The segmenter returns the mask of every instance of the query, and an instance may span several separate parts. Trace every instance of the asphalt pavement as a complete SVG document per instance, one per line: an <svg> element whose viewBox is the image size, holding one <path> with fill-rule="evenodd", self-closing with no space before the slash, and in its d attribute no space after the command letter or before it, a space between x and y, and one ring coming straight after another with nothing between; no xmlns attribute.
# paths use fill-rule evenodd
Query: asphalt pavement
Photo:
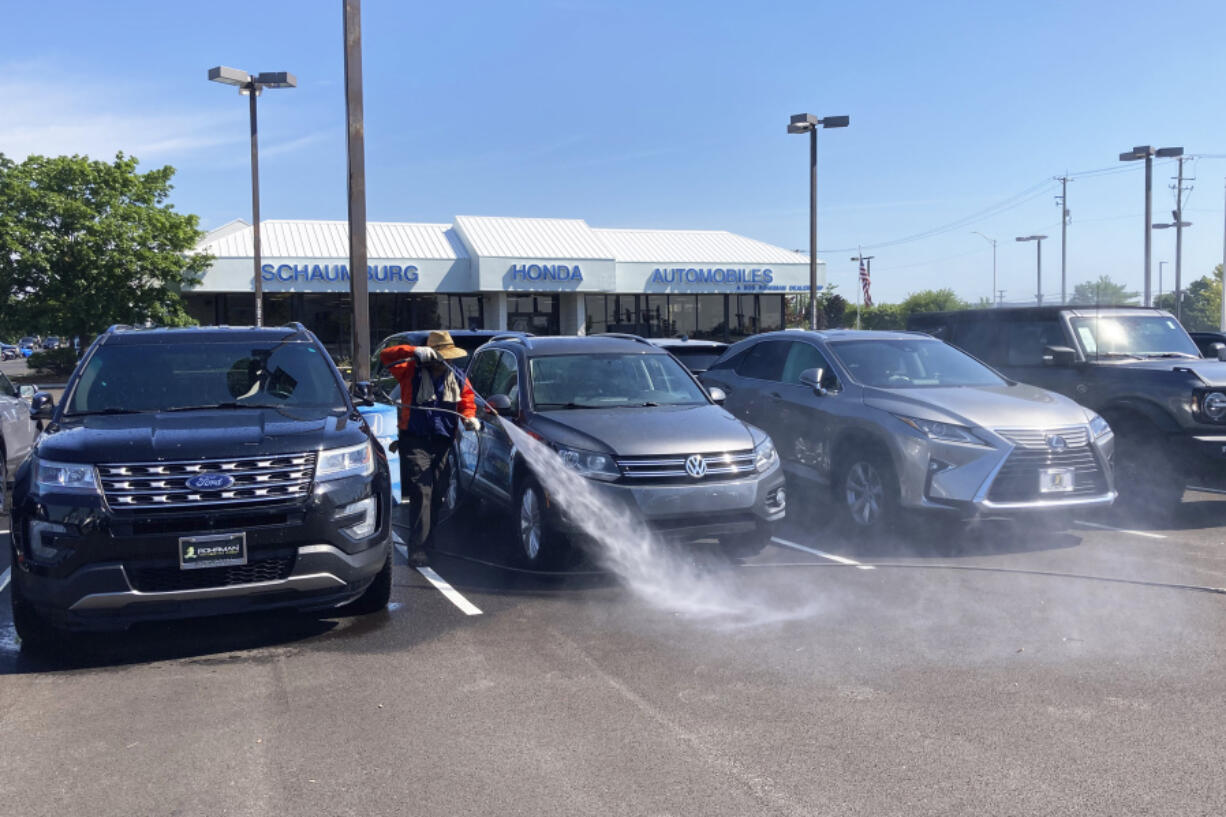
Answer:
<svg viewBox="0 0 1226 817"><path fill-rule="evenodd" d="M18 815L669 815L1217 815L1226 812L1226 743L1221 736L1226 687L1226 581L1226 497L1190 492L1175 523L1158 530L1107 515L1076 519L1065 530L990 520L962 532L918 525L885 542L857 541L832 531L821 506L795 516L762 555L735 564L701 548L684 551L681 563L730 606L696 608L691 597L647 597L590 561L578 561L562 574L536 574L511 567L507 520L469 511L440 530L428 571L410 569L399 555L391 610L359 618L241 617L138 628L127 634L86 639L56 663L21 655L9 620L7 587L0 599L0 813ZM1 548L0 586L8 579L8 547Z"/></svg>

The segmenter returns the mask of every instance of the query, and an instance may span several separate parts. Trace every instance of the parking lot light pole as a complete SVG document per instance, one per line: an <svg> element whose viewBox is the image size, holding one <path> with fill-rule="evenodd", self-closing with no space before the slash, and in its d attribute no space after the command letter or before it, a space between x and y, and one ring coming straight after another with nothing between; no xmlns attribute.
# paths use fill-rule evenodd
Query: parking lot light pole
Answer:
<svg viewBox="0 0 1226 817"><path fill-rule="evenodd" d="M1176 221L1169 223L1156 223L1151 226L1155 229L1161 229L1176 228L1177 232L1176 258L1175 265L1175 283L1174 287L1175 299L1175 313L1177 320L1181 320L1181 305L1182 301L1181 278L1181 236L1182 228L1192 226L1190 221ZM1165 262L1160 262L1160 266ZM1176 210L1173 215L1177 214Z"/></svg>
<svg viewBox="0 0 1226 817"><path fill-rule="evenodd" d="M840 128L849 126L849 116L838 116L819 118L811 114L804 113L792 115L787 130L789 134L810 133L810 219L809 264L810 268L809 281L809 330L817 330L817 173L817 130L819 126L825 128Z"/></svg>
<svg viewBox="0 0 1226 817"><path fill-rule="evenodd" d="M263 326L260 227L259 200L258 147L257 109L256 100L264 88L296 88L296 78L288 72L262 72L255 76L241 70L224 66L218 66L208 70L208 80L238 87L239 93L249 96L252 190L253 248L253 283L255 303L255 326Z"/></svg>
<svg viewBox="0 0 1226 817"><path fill-rule="evenodd" d="M1036 242L1036 304L1041 306L1043 301L1041 271L1041 243L1048 237L1045 235L1033 235L1024 237L1016 237L1016 242L1027 242L1032 241Z"/></svg>
<svg viewBox="0 0 1226 817"><path fill-rule="evenodd" d="M978 231L972 231L972 234L978 235L991 243L993 256L992 290L991 291L992 295L991 300L994 306L996 303L997 281L997 259L996 254L997 240L993 238L989 238L984 234Z"/></svg>
<svg viewBox="0 0 1226 817"><path fill-rule="evenodd" d="M1174 147L1154 149L1152 146L1134 146L1131 151L1119 154L1119 161L1128 161L1145 160L1144 270L1144 306L1152 306L1151 248L1152 244L1152 161L1155 156L1160 158L1177 157L1183 154L1183 147Z"/></svg>

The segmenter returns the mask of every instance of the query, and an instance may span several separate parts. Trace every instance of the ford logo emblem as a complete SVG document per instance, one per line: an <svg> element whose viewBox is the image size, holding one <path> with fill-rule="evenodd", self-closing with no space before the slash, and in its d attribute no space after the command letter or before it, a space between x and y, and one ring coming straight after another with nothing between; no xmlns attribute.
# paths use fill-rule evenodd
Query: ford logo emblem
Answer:
<svg viewBox="0 0 1226 817"><path fill-rule="evenodd" d="M214 491L223 490L230 487L234 484L234 478L226 474L210 473L206 473L191 477L186 482L187 487L197 490L210 491Z"/></svg>
<svg viewBox="0 0 1226 817"><path fill-rule="evenodd" d="M1059 435L1048 436L1046 442L1051 450L1060 451L1064 450L1069 446L1065 438Z"/></svg>
<svg viewBox="0 0 1226 817"><path fill-rule="evenodd" d="M705 461L701 455L696 454L689 456L685 462L685 470L692 478L701 478L706 474L707 468Z"/></svg>

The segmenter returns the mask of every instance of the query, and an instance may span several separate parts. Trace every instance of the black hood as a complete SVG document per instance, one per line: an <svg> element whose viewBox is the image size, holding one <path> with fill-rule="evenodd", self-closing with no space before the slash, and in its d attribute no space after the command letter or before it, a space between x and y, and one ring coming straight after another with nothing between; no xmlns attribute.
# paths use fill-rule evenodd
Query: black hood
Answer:
<svg viewBox="0 0 1226 817"><path fill-rule="evenodd" d="M562 410L537 413L528 423L529 427L550 442L622 456L675 455L743 450L751 448L765 437L764 433L752 428L715 404Z"/></svg>
<svg viewBox="0 0 1226 817"><path fill-rule="evenodd" d="M65 419L54 432L43 436L37 446L38 456L45 459L72 462L106 463L190 460L296 453L320 449L326 443L329 448L357 444L367 439L360 422L344 414L322 410L219 409L184 412L117 415L97 415Z"/></svg>

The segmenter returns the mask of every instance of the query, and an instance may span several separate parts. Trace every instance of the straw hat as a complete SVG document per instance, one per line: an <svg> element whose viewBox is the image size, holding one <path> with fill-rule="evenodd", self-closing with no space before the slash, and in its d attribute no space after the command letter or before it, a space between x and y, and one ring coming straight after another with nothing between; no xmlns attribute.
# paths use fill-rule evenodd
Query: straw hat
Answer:
<svg viewBox="0 0 1226 817"><path fill-rule="evenodd" d="M427 341L427 346L433 349L444 359L451 360L466 357L468 353L463 349L456 346L449 332L445 330L430 331Z"/></svg>

